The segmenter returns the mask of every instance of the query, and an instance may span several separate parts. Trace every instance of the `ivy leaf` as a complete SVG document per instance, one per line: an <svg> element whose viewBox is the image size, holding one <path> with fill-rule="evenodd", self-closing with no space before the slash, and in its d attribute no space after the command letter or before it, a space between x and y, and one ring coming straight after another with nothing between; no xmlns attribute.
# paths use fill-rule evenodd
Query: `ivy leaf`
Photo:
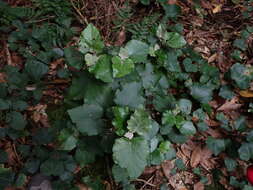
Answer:
<svg viewBox="0 0 253 190"><path fill-rule="evenodd" d="M250 82L251 81L250 74L249 70L243 65L238 63L235 64L230 68L231 78L235 81L237 86L242 89L246 89L249 88Z"/></svg>
<svg viewBox="0 0 253 190"><path fill-rule="evenodd" d="M180 99L178 105L179 103L179 107L182 113L183 112L185 114L190 114L191 112L192 106L192 102L190 100L186 99Z"/></svg>
<svg viewBox="0 0 253 190"><path fill-rule="evenodd" d="M213 92L211 91L213 91L210 87L203 85L196 84L191 87L190 86L191 94L194 98L202 103L208 103L211 99L212 101L212 96Z"/></svg>
<svg viewBox="0 0 253 190"><path fill-rule="evenodd" d="M166 43L167 43L169 47L174 48L181 48L186 45L186 42L183 36L176 32L167 32L165 37Z"/></svg>
<svg viewBox="0 0 253 190"><path fill-rule="evenodd" d="M128 180L128 174L126 169L124 168L122 168L117 165L113 165L112 170L113 176L116 182L127 182Z"/></svg>
<svg viewBox="0 0 253 190"><path fill-rule="evenodd" d="M42 165L40 167L41 172L45 175L49 176L53 175L56 176L60 176L63 172L64 174L64 167L63 162L59 161L60 160L49 159L42 163Z"/></svg>
<svg viewBox="0 0 253 190"><path fill-rule="evenodd" d="M207 146L214 154L216 156L221 152L225 150L226 146L226 141L223 139L217 139L210 137L208 137L207 142L206 140Z"/></svg>
<svg viewBox="0 0 253 190"><path fill-rule="evenodd" d="M184 135L188 135L189 136L194 135L196 133L196 129L192 122L191 121L187 121L183 123L182 126L179 127L180 132Z"/></svg>
<svg viewBox="0 0 253 190"><path fill-rule="evenodd" d="M7 115L7 119L10 126L14 129L19 130L23 130L25 127L27 123L27 122L24 118L22 114L18 112L13 111L11 112Z"/></svg>
<svg viewBox="0 0 253 190"><path fill-rule="evenodd" d="M235 93L227 86L223 86L220 88L219 95L220 96L223 98L228 99L232 99L235 95Z"/></svg>
<svg viewBox="0 0 253 190"><path fill-rule="evenodd" d="M113 81L112 72L112 68L111 63L110 56L106 55L101 55L95 65L93 65L88 68L89 72L93 73L97 79L99 79L105 82L109 83Z"/></svg>
<svg viewBox="0 0 253 190"><path fill-rule="evenodd" d="M142 96L142 92L141 94L142 87L141 83L133 82L125 84L122 88L122 90L117 90L116 92L116 96L114 100L116 104L120 105L121 106L128 106L132 108L137 108L144 103L145 99Z"/></svg>
<svg viewBox="0 0 253 190"><path fill-rule="evenodd" d="M89 51L93 52L94 51L98 53L103 51L104 46L104 42L103 44L102 38L98 30L93 24L89 24L82 32L80 37L79 48L80 46L80 51L85 54L86 53Z"/></svg>
<svg viewBox="0 0 253 190"><path fill-rule="evenodd" d="M113 77L118 78L122 77L130 73L134 70L134 64L132 60L128 58L123 60L119 57L118 56L114 56L112 59L113 64L112 65L113 73Z"/></svg>
<svg viewBox="0 0 253 190"><path fill-rule="evenodd" d="M128 121L127 123L128 125L127 127L130 132L135 133L135 132L140 135L142 136L146 136L148 134L152 127L151 118L148 113L144 110L140 109L137 109Z"/></svg>
<svg viewBox="0 0 253 190"><path fill-rule="evenodd" d="M8 186L12 185L14 181L15 176L15 172L14 174L10 169L7 168L3 168L5 167L2 165L0 165L0 189L4 189Z"/></svg>
<svg viewBox="0 0 253 190"><path fill-rule="evenodd" d="M71 119L76 125L78 130L82 133L86 133L90 136L94 135L98 135L102 130L104 125L102 120L101 118L103 114L103 110L100 106L96 105L91 105L85 104L67 111Z"/></svg>
<svg viewBox="0 0 253 190"><path fill-rule="evenodd" d="M120 51L119 56L123 59L128 58L132 59L134 63L141 62L145 62L148 54L149 52L149 46L145 43L141 41L136 40L132 40L128 42L125 47L120 49Z"/></svg>
<svg viewBox="0 0 253 190"><path fill-rule="evenodd" d="M115 163L119 165L122 169L123 168L127 169L128 173L128 175L132 178L136 178L142 173L144 169L147 164L147 157L149 153L149 149L148 144L146 140L140 137L136 137L130 140L125 138L116 139L115 143L113 147L113 156Z"/></svg>

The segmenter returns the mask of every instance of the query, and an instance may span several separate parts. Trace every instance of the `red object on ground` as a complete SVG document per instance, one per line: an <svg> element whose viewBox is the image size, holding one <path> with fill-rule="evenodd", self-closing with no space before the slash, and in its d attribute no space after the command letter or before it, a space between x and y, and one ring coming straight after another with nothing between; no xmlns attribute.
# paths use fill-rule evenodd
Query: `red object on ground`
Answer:
<svg viewBox="0 0 253 190"><path fill-rule="evenodd" d="M247 170L247 178L249 182L253 185L253 165L252 165L248 167Z"/></svg>

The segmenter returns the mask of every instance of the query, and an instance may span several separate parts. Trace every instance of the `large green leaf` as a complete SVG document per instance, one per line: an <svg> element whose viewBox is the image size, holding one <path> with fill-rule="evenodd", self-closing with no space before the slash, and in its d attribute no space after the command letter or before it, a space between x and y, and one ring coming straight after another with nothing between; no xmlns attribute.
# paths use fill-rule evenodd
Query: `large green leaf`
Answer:
<svg viewBox="0 0 253 190"><path fill-rule="evenodd" d="M104 43L103 43L102 39L98 30L93 24L89 24L82 32L80 38L79 44L80 50L82 53L86 53L89 51L93 52L94 51L98 53L102 51L104 47Z"/></svg>
<svg viewBox="0 0 253 190"><path fill-rule="evenodd" d="M141 94L142 87L141 83L133 82L132 83L128 83L123 86L122 89L123 90L117 90L115 100L114 98L115 103L121 106L128 106L132 108L137 108L144 103L145 99L142 96L142 92Z"/></svg>
<svg viewBox="0 0 253 190"><path fill-rule="evenodd" d="M113 156L115 163L119 165L122 168L126 168L128 172L128 174L131 178L135 178L139 176L143 171L145 167L147 164L147 157L149 153L149 149L148 144L146 140L140 137L136 137L130 140L125 138L116 139L115 143L113 147Z"/></svg>
<svg viewBox="0 0 253 190"><path fill-rule="evenodd" d="M76 125L78 130L82 133L86 133L89 135L98 135L102 130L104 125L102 120L101 118L103 114L103 110L100 106L96 105L91 105L85 104L67 111L71 119Z"/></svg>
<svg viewBox="0 0 253 190"><path fill-rule="evenodd" d="M84 63L83 57L82 53L75 49L76 48L70 47L68 47L64 49L64 54L66 59L66 63L70 66L71 66L77 69L81 69L83 67Z"/></svg>
<svg viewBox="0 0 253 190"><path fill-rule="evenodd" d="M145 43L141 41L136 40L132 40L128 42L125 47L120 49L120 51L119 56L123 59L129 58L132 59L135 63L138 62L145 62L148 54L149 52L149 46Z"/></svg>
<svg viewBox="0 0 253 190"><path fill-rule="evenodd" d="M112 69L111 60L110 56L106 55L101 55L95 65L93 65L88 68L91 73L95 74L95 76L96 78L108 83L113 81L112 73Z"/></svg>
<svg viewBox="0 0 253 190"><path fill-rule="evenodd" d="M135 66L134 65L133 61L131 59L127 58L123 60L119 57L118 56L114 56L112 59L113 64L112 65L113 73L113 77L118 78L122 77L132 72L133 71Z"/></svg>
<svg viewBox="0 0 253 190"><path fill-rule="evenodd" d="M148 113L144 110L140 109L137 109L128 121L127 123L128 125L127 127L130 132L134 133L136 132L138 134L142 136L146 136L148 134L152 127L152 122L151 118Z"/></svg>

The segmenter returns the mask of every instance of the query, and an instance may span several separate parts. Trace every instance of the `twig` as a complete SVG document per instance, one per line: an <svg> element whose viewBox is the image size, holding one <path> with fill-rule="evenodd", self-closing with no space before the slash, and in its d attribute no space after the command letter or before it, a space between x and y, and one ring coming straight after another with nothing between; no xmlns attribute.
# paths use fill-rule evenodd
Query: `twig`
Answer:
<svg viewBox="0 0 253 190"><path fill-rule="evenodd" d="M12 65L12 60L11 55L9 49L8 44L9 43L5 42L5 45L6 49L5 47L6 51L7 63L7 64L12 66L13 64Z"/></svg>
<svg viewBox="0 0 253 190"><path fill-rule="evenodd" d="M56 17L52 15L53 16L47 16L49 17L38 20L34 20L28 21L25 23L37 23L42 22L49 19L54 18Z"/></svg>
<svg viewBox="0 0 253 190"><path fill-rule="evenodd" d="M147 183L146 183L142 186L140 190L143 190L146 186L148 182L149 184L154 177L154 175L150 177L147 181Z"/></svg>
<svg viewBox="0 0 253 190"><path fill-rule="evenodd" d="M137 178L139 179L135 179L134 181L141 182L145 183L145 185L148 185L152 187L156 187L157 186L153 184L148 182L148 181L141 179Z"/></svg>
<svg viewBox="0 0 253 190"><path fill-rule="evenodd" d="M70 0L71 3L73 7L78 14L81 18L82 20L79 21L82 23L83 23L83 21L88 25L89 24L87 19L85 18L87 17L84 17L77 7L75 5L73 1L74 0Z"/></svg>

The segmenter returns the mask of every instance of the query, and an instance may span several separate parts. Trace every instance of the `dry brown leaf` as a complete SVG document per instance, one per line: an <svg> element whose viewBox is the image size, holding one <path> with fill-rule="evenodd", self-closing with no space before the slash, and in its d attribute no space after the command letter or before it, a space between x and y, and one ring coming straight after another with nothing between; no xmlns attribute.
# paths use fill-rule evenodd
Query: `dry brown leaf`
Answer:
<svg viewBox="0 0 253 190"><path fill-rule="evenodd" d="M194 185L194 190L204 190L204 184L200 182L199 182L195 184Z"/></svg>
<svg viewBox="0 0 253 190"><path fill-rule="evenodd" d="M0 71L0 83L5 83L6 81L6 74L5 73L1 73Z"/></svg>
<svg viewBox="0 0 253 190"><path fill-rule="evenodd" d="M213 55L208 58L208 63L211 63L215 61L217 57L217 53L214 53Z"/></svg>
<svg viewBox="0 0 253 190"><path fill-rule="evenodd" d="M246 90L243 90L239 91L240 96L248 98L252 98L253 96L253 91Z"/></svg>
<svg viewBox="0 0 253 190"><path fill-rule="evenodd" d="M200 162L202 158L202 150L201 146L197 146L193 151L191 156L191 160L190 163L191 167L195 168Z"/></svg>
<svg viewBox="0 0 253 190"><path fill-rule="evenodd" d="M234 100L234 98L232 99L231 100L226 102L216 110L221 111L228 111L235 110L239 109L242 105L243 104L236 103Z"/></svg>
<svg viewBox="0 0 253 190"><path fill-rule="evenodd" d="M90 188L83 184L79 184L75 185L80 189L78 190L92 190Z"/></svg>
<svg viewBox="0 0 253 190"><path fill-rule="evenodd" d="M115 46L120 46L125 42L126 38L125 28L123 27L121 31L120 31L118 35L117 40L115 43Z"/></svg>

